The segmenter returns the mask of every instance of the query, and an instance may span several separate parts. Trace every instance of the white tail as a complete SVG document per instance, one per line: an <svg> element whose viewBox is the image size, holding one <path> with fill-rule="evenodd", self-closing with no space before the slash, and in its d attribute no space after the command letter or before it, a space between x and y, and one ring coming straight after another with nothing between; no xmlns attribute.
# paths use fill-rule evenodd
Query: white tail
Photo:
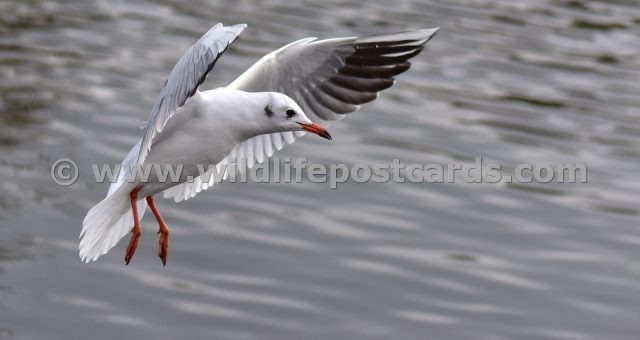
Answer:
<svg viewBox="0 0 640 340"><path fill-rule="evenodd" d="M131 230L134 224L130 200L130 192L136 187L132 184L128 183L115 183L111 186L117 185L118 186L115 190L111 190L107 197L90 209L83 221L83 227L80 234L79 255L82 260L88 262L97 260L98 257L106 253L113 247ZM147 207L146 201L143 199L138 201L137 205L139 216L141 220Z"/></svg>

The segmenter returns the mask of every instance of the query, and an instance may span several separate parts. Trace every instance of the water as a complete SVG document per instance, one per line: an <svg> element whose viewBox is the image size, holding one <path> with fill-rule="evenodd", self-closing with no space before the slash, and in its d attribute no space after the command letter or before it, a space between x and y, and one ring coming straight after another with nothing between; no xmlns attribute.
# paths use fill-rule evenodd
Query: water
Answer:
<svg viewBox="0 0 640 340"><path fill-rule="evenodd" d="M368 2L311 1L293 4L282 1L62 1L20 0L0 3L0 339L609 339L637 339L640 334L640 286L639 182L636 175L640 158L640 43L640 6L637 1L525 0L384 1ZM144 219L142 242L130 267L123 266L124 241L96 263L82 264L77 257L77 237L84 213L106 193L106 184L96 184L85 170L77 184L64 189L51 182L48 168L55 159L69 156L87 171L92 162L119 162L141 133L137 128L144 119L162 82L183 50L216 22L250 24L248 29L221 60L204 88L226 84L267 51L306 36L336 37L440 26L441 30L393 88L349 119L332 126L333 143L309 136L280 152L281 157L308 156L312 161L378 164L397 158L407 162L447 164L472 161L476 157L504 164L506 175L519 163L584 163L588 168L589 184L343 184L335 191L322 184L222 184L183 204L160 200L159 206L173 232L168 266L163 268L156 256L155 222L148 216Z"/></svg>

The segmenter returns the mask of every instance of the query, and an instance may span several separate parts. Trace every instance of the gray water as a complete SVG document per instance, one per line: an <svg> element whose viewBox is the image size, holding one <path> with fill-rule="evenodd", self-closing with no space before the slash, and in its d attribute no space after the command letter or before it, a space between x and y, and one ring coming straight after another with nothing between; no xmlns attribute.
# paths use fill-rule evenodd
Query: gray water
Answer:
<svg viewBox="0 0 640 340"><path fill-rule="evenodd" d="M286 1L79 1L8 0L0 3L0 339L608 339L640 338L640 181L636 178L640 156L640 4L635 0L587 1L583 0L317 1L290 4ZM588 169L587 184L478 184L346 183L333 190L325 184L239 184L224 183L181 204L159 199L159 207L173 232L168 265L164 269L156 255L155 221L147 213L140 246L131 265L123 266L125 240L96 263L82 264L77 255L77 238L85 212L105 195L107 185L94 182L89 173L90 163L118 163L137 138L161 83L183 51L215 22L248 23L250 27L222 58L204 87L211 88L226 84L264 54L288 42L308 36L331 37L390 32L439 26L441 30L393 88L350 118L332 125L333 143L308 136L279 152L280 157L309 157L309 161L384 164L397 157L404 162L445 164L473 161L475 157L503 164L508 175L516 164L583 163ZM52 162L61 157L73 158L83 171L77 184L66 188L55 185L48 174Z"/></svg>

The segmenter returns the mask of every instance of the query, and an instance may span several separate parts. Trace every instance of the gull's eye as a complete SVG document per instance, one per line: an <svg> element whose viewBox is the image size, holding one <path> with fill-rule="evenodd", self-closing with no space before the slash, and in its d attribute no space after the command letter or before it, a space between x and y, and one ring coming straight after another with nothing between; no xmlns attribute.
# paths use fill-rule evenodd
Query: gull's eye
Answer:
<svg viewBox="0 0 640 340"><path fill-rule="evenodd" d="M291 118L297 113L292 109L288 109L287 108L286 113L287 118Z"/></svg>

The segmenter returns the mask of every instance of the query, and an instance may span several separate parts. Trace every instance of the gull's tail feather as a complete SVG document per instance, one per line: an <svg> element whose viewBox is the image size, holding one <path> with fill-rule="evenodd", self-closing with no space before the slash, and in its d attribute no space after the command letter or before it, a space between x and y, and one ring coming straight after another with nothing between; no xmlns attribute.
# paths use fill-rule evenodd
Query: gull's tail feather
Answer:
<svg viewBox="0 0 640 340"><path fill-rule="evenodd" d="M132 184L127 183L123 183L99 203L90 209L83 221L83 227L80 234L79 255L82 261L88 262L97 260L98 257L106 253L113 247L131 230L134 224L130 200L130 193L134 188ZM143 219L142 218L147 206L145 199L140 199L137 204L139 219Z"/></svg>

